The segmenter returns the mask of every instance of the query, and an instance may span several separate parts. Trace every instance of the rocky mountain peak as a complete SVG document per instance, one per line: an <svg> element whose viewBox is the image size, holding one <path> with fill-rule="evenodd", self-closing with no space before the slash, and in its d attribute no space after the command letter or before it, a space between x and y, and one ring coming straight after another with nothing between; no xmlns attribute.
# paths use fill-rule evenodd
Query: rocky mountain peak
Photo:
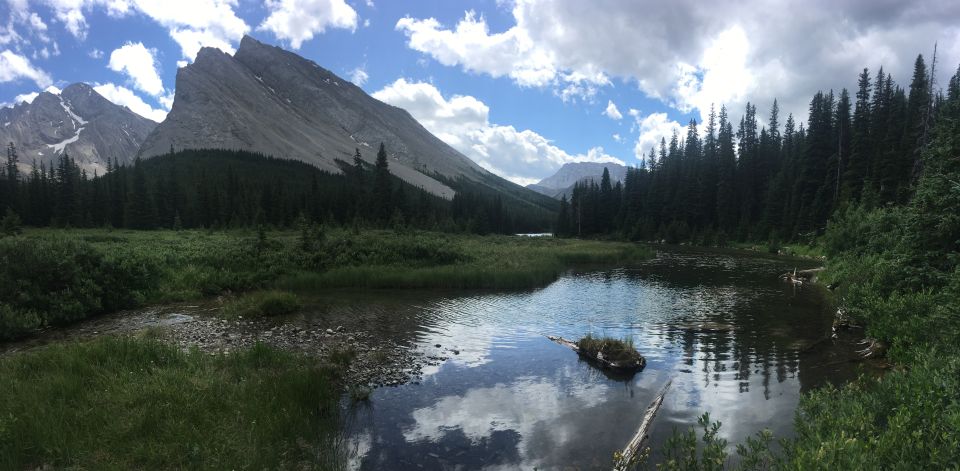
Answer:
<svg viewBox="0 0 960 471"><path fill-rule="evenodd" d="M31 102L0 109L0 142L6 143L11 142L18 148L20 165L27 171L33 162L51 165L64 154L71 156L79 165L90 173L105 173L109 159L122 163L131 162L143 141L157 124L134 113L128 109L114 104L99 94L89 84L77 83L67 87L58 94L47 91L42 92Z"/></svg>
<svg viewBox="0 0 960 471"><path fill-rule="evenodd" d="M462 177L475 181L498 179L428 132L406 112L372 98L355 85L313 62L293 53L246 36L233 56L208 48L201 50L194 63L178 71L174 104L166 120L150 135L141 149L141 155L148 157L165 154L169 149L222 148L245 150L304 161L331 172L340 172L338 160L350 162L356 150L360 149L362 158L373 163L379 143L384 143L390 156L391 172L414 185L445 198L452 198L454 191L435 175L453 179Z"/></svg>

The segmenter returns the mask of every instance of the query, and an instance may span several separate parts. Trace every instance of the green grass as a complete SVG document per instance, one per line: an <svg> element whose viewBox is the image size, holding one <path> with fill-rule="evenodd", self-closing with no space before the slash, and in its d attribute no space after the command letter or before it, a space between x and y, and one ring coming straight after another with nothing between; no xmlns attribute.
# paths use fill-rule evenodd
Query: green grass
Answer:
<svg viewBox="0 0 960 471"><path fill-rule="evenodd" d="M338 425L337 371L302 358L259 345L236 354L212 356L195 351L188 354L153 340L109 337L88 342L61 344L0 359L0 469L64 468L79 469L276 469L280 468L335 469L342 463L334 446Z"/></svg>
<svg viewBox="0 0 960 471"><path fill-rule="evenodd" d="M0 241L0 340L24 336L41 327L71 322L96 314L141 305L191 300L214 295L278 288L289 291L311 291L332 288L513 289L538 287L554 281L564 270L578 264L630 264L652 256L649 247L629 243L500 236L481 236L426 232L326 230L305 244L300 231L268 231L262 240L255 231L142 231L95 229L31 229L21 235ZM272 315L293 310L293 298L273 294L240 298L227 309L227 316Z"/></svg>
<svg viewBox="0 0 960 471"><path fill-rule="evenodd" d="M362 256L341 256L325 270L301 270L281 278L277 284L279 288L296 291L307 291L330 288L499 289L518 289L542 286L555 280L565 270L580 264L632 264L650 258L653 253L648 247L629 243L565 239L499 236L477 236L424 233L397 235L383 232L361 234L358 239L344 245L352 247L383 247L382 254L368 249L360 249ZM443 258L425 261L414 254L433 253L432 248L439 249ZM407 256L401 258L389 255L403 251L396 246L406 247ZM409 249L410 246L425 246L428 250Z"/></svg>
<svg viewBox="0 0 960 471"><path fill-rule="evenodd" d="M757 252L779 254L797 257L815 259L820 259L826 255L822 244L816 243L812 245L800 243L759 243L737 242L730 242L727 247Z"/></svg>
<svg viewBox="0 0 960 471"><path fill-rule="evenodd" d="M603 354L603 358L616 363L640 359L640 355L636 350L634 346L633 339L628 337L620 339L609 337L595 337L591 334L587 334L577 342L577 346L583 352L593 357L599 352Z"/></svg>
<svg viewBox="0 0 960 471"><path fill-rule="evenodd" d="M266 290L247 293L230 300L224 305L221 311L221 316L229 319L267 317L288 314L296 311L301 308L301 304L296 294L277 290Z"/></svg>

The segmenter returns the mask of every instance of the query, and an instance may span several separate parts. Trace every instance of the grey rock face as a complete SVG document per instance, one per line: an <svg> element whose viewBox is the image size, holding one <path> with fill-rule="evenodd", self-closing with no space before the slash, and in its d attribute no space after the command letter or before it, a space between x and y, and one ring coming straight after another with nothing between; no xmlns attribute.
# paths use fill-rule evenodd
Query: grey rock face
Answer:
<svg viewBox="0 0 960 471"><path fill-rule="evenodd" d="M94 172L105 173L109 158L124 164L132 162L146 136L156 127L156 123L134 113L127 108L116 105L97 93L93 88L84 83L77 83L67 87L58 95L43 91L30 103L21 103L12 108L0 108L0 141L5 145L12 141L17 148L21 166L28 169L33 162L51 164L65 152L92 176Z"/></svg>
<svg viewBox="0 0 960 471"><path fill-rule="evenodd" d="M575 184L584 180L600 182L605 167L610 173L611 183L621 182L625 179L627 167L614 163L579 162L577 163L566 163L553 175L542 180L535 184L528 185L527 188L542 194L559 199L565 195L569 198L572 189Z"/></svg>
<svg viewBox="0 0 960 471"><path fill-rule="evenodd" d="M167 153L171 147L178 149L218 148L243 150L304 161L331 172L340 172L335 160L351 161L358 147L365 161L374 162L379 144L384 143L388 152L391 172L409 183L446 198L452 198L454 191L434 177L436 173L449 178L461 177L480 182L487 181L493 176L427 131L406 111L383 103L371 97L358 87L314 63L288 51L261 43L248 36L243 38L236 54L232 56L212 48L201 49L194 63L178 70L174 104L166 120L142 144L140 155L150 157Z"/></svg>

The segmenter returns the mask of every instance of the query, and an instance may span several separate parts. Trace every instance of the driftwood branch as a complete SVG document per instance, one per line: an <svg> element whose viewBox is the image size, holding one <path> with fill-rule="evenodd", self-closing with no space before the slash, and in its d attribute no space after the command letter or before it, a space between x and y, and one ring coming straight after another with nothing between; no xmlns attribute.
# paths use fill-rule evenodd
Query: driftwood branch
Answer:
<svg viewBox="0 0 960 471"><path fill-rule="evenodd" d="M642 448L643 443L646 439L652 422L662 403L665 395L673 380L668 380L659 393L648 407L636 433L622 450L615 455L614 471L625 471L635 464L635 462Z"/></svg>
<svg viewBox="0 0 960 471"><path fill-rule="evenodd" d="M802 284L805 282L816 282L817 277L824 268L816 268L804 270L797 270L796 268L791 272L784 273L779 277L783 280L796 284Z"/></svg>

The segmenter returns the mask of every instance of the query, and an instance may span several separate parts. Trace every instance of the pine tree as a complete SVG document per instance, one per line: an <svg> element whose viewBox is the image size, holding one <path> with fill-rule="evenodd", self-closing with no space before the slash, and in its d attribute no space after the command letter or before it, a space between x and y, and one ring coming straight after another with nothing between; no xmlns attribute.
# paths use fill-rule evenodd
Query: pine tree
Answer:
<svg viewBox="0 0 960 471"><path fill-rule="evenodd" d="M736 195L736 173L737 167L736 154L734 148L732 124L729 122L726 108L722 105L719 120L718 149L718 177L716 211L719 228L728 233L733 231L737 223L736 216L737 212Z"/></svg>
<svg viewBox="0 0 960 471"><path fill-rule="evenodd" d="M148 191L142 162L139 157L134 162L132 183L130 195L127 205L125 218L128 227L136 229L151 229L156 227L156 219L153 205Z"/></svg>
<svg viewBox="0 0 960 471"><path fill-rule="evenodd" d="M18 165L19 161L16 147L12 141L7 147L6 178L7 206L15 211L19 209L18 199L19 181L19 174Z"/></svg>
<svg viewBox="0 0 960 471"><path fill-rule="evenodd" d="M856 95L850 141L850 152L845 168L841 186L841 199L846 200L858 200L862 192L870 167L870 160L871 156L870 141L871 120L870 105L871 83L868 69L864 68L858 79L858 89Z"/></svg>
<svg viewBox="0 0 960 471"><path fill-rule="evenodd" d="M565 237L571 235L570 226L570 212L566 194L563 194L561 199L557 222L555 226L555 235L559 237Z"/></svg>
<svg viewBox="0 0 960 471"><path fill-rule="evenodd" d="M379 148L375 165L374 186L373 190L374 202L374 212L378 221L386 224L392 212L392 198L391 177L389 172L387 155L384 144L382 142Z"/></svg>

